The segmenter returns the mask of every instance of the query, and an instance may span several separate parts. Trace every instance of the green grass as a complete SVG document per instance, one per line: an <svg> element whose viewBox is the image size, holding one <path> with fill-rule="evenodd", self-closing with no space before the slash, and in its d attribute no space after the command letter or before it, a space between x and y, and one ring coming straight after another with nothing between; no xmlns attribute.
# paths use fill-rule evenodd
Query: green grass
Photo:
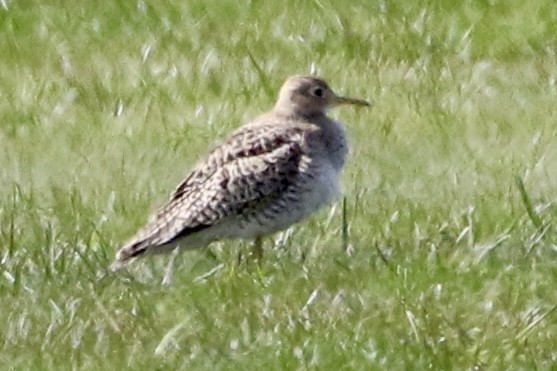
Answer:
<svg viewBox="0 0 557 371"><path fill-rule="evenodd" d="M375 1L190 1L4 1L0 13L0 348L3 368L14 369L516 369L551 369L557 363L557 240L555 236L557 180L557 8L552 0L379 2ZM375 101L372 110L342 108L332 113L346 122L352 146L350 159L343 176L346 213L340 203L268 242L262 267L244 260L250 245L236 241L213 244L209 249L181 254L173 285L161 288L165 259L148 259L115 276L105 274L116 249L139 227L208 148L240 124L272 106L279 86L288 75L313 71L326 78L337 91Z"/></svg>

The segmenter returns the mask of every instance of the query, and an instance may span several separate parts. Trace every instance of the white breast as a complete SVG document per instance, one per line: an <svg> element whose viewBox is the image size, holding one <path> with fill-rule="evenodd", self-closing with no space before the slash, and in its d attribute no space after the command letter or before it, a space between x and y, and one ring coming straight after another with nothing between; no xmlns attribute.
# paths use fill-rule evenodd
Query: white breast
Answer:
<svg viewBox="0 0 557 371"><path fill-rule="evenodd" d="M310 191L303 194L305 208L308 215L314 212L318 209L328 204L334 200L339 193L339 175L340 169L328 162L329 161L324 161L319 167L320 170L319 175L315 180L314 186Z"/></svg>

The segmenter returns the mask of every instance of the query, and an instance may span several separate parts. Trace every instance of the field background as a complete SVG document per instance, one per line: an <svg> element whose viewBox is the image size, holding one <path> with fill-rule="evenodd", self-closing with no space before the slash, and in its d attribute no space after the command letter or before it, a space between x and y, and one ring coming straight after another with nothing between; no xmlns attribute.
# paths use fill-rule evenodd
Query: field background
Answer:
<svg viewBox="0 0 557 371"><path fill-rule="evenodd" d="M447 369L551 369L557 362L557 238L555 234L557 211L557 7L553 0L426 1L221 1L211 0L19 1L1 0L0 13L0 368L7 369ZM373 109L340 108L331 113L346 122L352 153L343 176L344 210L341 202L268 241L262 267L244 258L251 249L248 242L218 242L208 249L181 254L172 286L161 287L165 258L147 259L114 276L106 272L117 248L165 201L173 188L207 149L244 122L272 106L282 81L291 74L313 72L326 78L337 92L373 100Z"/></svg>

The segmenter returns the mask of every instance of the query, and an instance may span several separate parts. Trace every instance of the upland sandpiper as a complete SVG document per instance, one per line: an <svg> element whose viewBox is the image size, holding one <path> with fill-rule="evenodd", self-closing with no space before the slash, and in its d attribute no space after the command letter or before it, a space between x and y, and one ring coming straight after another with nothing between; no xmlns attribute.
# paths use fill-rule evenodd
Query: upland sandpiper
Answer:
<svg viewBox="0 0 557 371"><path fill-rule="evenodd" d="M168 252L176 248L189 249L205 246L215 240L242 238L255 240L253 255L260 260L262 254L261 237L284 229L302 220L333 200L339 191L339 174L344 165L348 147L344 128L341 123L330 118L325 114L328 108L343 104L369 106L368 102L358 99L337 96L323 79L307 76L294 76L287 79L281 88L275 108L236 130L228 139L211 151L207 157L198 163L172 194L169 202L151 217L149 222L126 244L117 253L113 269L132 259L149 253Z"/></svg>

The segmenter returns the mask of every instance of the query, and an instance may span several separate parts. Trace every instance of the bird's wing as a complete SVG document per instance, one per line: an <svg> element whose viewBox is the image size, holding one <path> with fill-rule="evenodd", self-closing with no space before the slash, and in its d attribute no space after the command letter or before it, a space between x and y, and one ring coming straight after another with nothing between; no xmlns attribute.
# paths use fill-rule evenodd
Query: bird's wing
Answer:
<svg viewBox="0 0 557 371"><path fill-rule="evenodd" d="M236 213L240 213L256 204L273 199L287 188L305 166L309 166L309 158L305 155L305 151L308 129L294 126L270 126L264 125L243 128L231 136L228 140L218 147L203 161L197 165L189 176L179 185L168 204L160 210L154 217L121 252L120 257L130 258L139 254L148 247L166 244L209 227L226 217ZM135 246L136 251L123 251Z"/></svg>
<svg viewBox="0 0 557 371"><path fill-rule="evenodd" d="M231 135L225 142L213 149L209 155L204 160L197 164L191 172L178 186L172 194L171 200L180 198L185 194L197 189L206 180L220 168L226 164L244 158L254 157L267 154L284 145L301 142L304 129L298 126L287 126L283 124L272 122L265 125L249 125L242 127Z"/></svg>

